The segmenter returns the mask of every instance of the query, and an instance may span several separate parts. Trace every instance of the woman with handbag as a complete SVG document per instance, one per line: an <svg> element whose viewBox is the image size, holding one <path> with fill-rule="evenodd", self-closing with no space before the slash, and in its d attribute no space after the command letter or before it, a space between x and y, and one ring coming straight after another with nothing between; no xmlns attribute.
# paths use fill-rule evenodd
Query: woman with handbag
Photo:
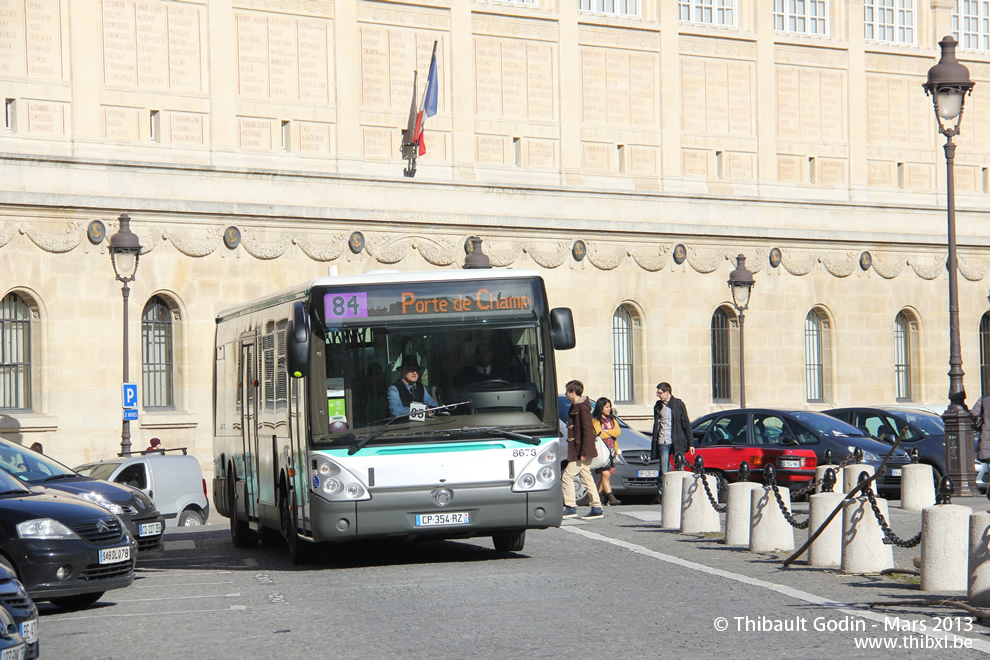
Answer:
<svg viewBox="0 0 990 660"><path fill-rule="evenodd" d="M598 398L592 417L592 422L596 437L602 440L609 451L610 459L605 467L595 470L600 475L599 492L603 494L602 502L609 505L616 505L621 502L612 493L610 482L611 475L615 474L615 458L618 454L617 445L617 439L621 432L618 422L614 417L612 402L606 397Z"/></svg>

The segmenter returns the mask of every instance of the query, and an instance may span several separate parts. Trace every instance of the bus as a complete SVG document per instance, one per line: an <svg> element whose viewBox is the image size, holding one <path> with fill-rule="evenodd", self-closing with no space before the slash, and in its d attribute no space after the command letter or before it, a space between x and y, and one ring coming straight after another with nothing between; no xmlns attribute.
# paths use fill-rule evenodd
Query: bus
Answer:
<svg viewBox="0 0 990 660"><path fill-rule="evenodd" d="M359 539L465 538L491 536L498 552L521 551L527 530L559 526L562 518L561 461L554 351L575 347L571 309L549 307L544 282L536 271L473 269L414 273L385 272L322 278L221 311L216 320L214 378L214 502L218 512L229 519L232 544L241 548L259 541L284 542L294 563L308 562L319 545ZM390 407L390 387L399 385L404 363L415 362L426 393L422 403L410 400L404 415ZM491 360L488 375L476 366L480 356ZM462 377L474 367L478 378Z"/></svg>

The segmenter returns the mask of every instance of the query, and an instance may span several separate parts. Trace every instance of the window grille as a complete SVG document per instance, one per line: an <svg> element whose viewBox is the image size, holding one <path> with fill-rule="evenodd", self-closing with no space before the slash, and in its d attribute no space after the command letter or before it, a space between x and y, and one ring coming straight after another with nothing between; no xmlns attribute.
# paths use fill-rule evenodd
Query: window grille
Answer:
<svg viewBox="0 0 990 660"><path fill-rule="evenodd" d="M154 296L145 306L142 316L142 354L143 404L145 408L173 408L173 330L170 311L164 300L158 296Z"/></svg>

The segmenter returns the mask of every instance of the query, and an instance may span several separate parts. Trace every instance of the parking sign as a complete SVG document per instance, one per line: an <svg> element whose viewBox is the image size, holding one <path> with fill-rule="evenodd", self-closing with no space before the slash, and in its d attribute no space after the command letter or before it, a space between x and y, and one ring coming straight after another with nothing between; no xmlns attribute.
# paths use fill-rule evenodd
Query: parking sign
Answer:
<svg viewBox="0 0 990 660"><path fill-rule="evenodd" d="M138 405L138 391L136 383L122 383L122 407L125 409L137 409Z"/></svg>

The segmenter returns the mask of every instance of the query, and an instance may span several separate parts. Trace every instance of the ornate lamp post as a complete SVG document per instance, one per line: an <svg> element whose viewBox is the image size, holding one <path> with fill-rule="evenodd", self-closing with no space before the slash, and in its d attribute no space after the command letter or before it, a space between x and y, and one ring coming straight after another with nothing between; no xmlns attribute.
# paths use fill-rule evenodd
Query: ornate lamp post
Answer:
<svg viewBox="0 0 990 660"><path fill-rule="evenodd" d="M739 321L739 370L740 392L740 408L746 408L745 391L744 326L745 312L748 308L751 292L755 283L752 272L745 267L745 255L738 254L736 268L729 274L728 285L731 292L733 303L738 313Z"/></svg>
<svg viewBox="0 0 990 660"><path fill-rule="evenodd" d="M972 479L973 457L973 441L971 420L966 406L960 343L953 161L956 146L952 139L959 134L965 96L972 91L974 84L970 78L968 69L956 60L955 51L957 43L950 35L940 41L941 56L937 64L929 69L927 82L923 86L927 94L932 97L939 132L947 137L944 147L947 170L948 257L950 346L949 371L949 404L942 416L945 425L946 467L952 482L958 485L957 495L969 495L979 493Z"/></svg>
<svg viewBox="0 0 990 660"><path fill-rule="evenodd" d="M120 214L119 219L119 227L117 232L111 237L109 250L112 263L117 280L122 282L123 314L123 382L128 383L128 315L129 283L135 280L141 247L138 237L129 228L130 218L127 214ZM130 430L130 422L125 418L122 423L121 454L125 454L131 451Z"/></svg>

